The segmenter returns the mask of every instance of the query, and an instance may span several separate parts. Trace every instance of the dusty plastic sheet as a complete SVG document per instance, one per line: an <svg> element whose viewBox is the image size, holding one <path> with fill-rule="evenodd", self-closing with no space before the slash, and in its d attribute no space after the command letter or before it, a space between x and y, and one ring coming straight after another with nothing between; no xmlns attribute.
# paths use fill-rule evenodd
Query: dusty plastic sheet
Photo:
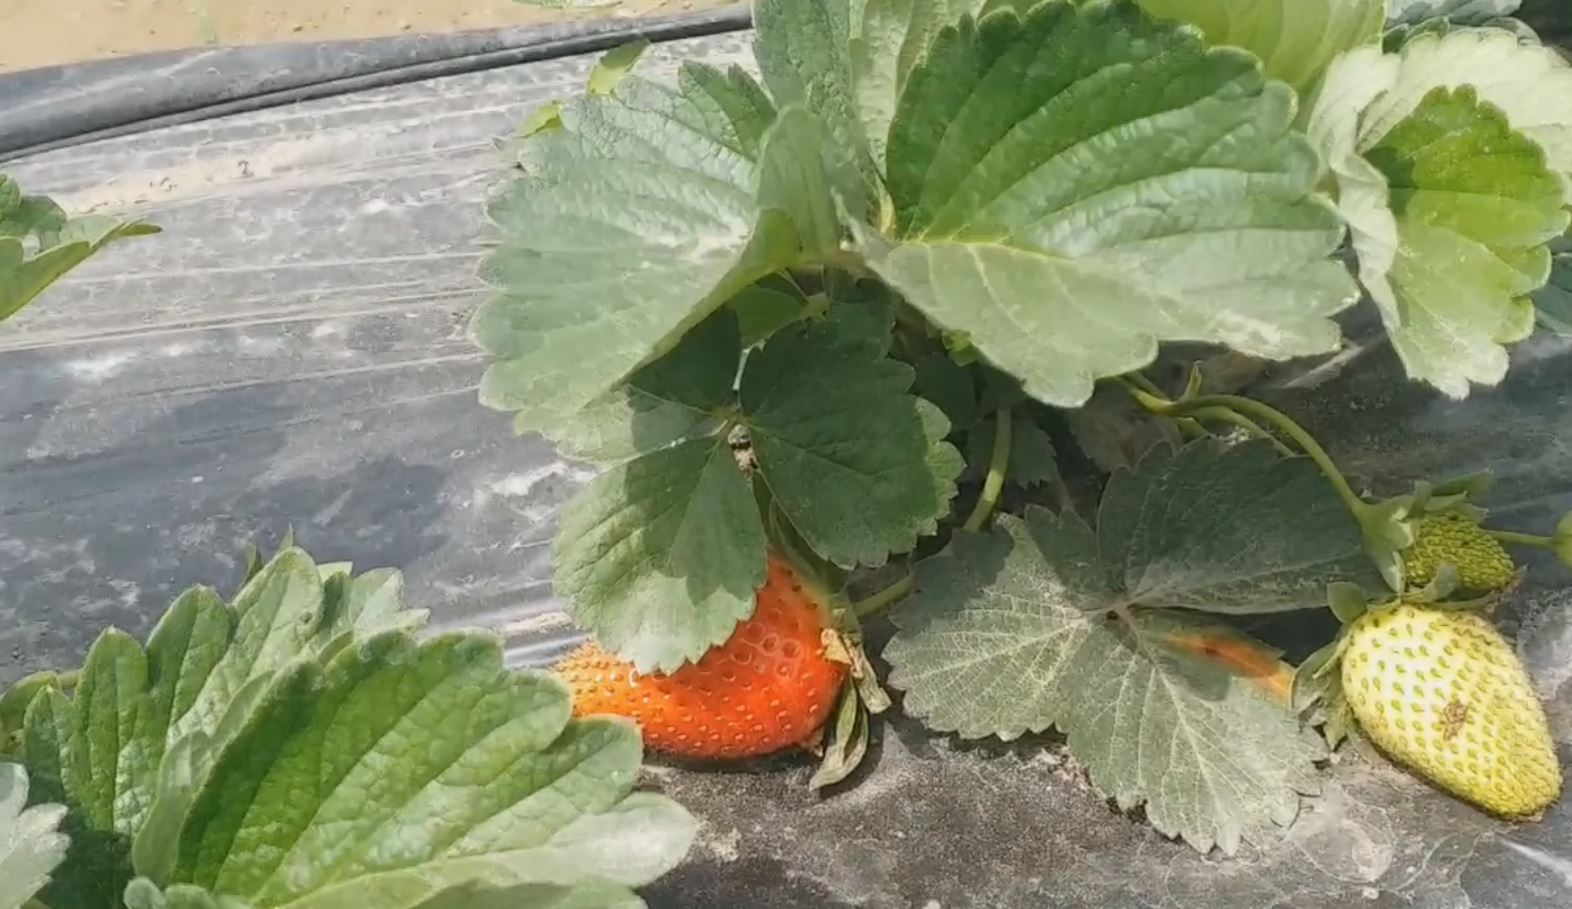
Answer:
<svg viewBox="0 0 1572 909"><path fill-rule="evenodd" d="M25 160L13 169L26 186L56 194L70 209L117 208L157 219L165 235L112 249L0 334L0 681L79 659L96 629L110 623L142 634L176 591L196 581L234 586L244 541L276 541L289 525L322 558L404 566L413 600L434 609L439 626L485 625L506 633L514 663L543 663L570 641L549 592L549 541L555 509L588 476L474 401L481 360L462 336L466 315L483 296L474 277L482 200L504 171L493 143L534 104L578 87L592 61L581 57L416 83L65 149ZM703 817L702 836L688 863L646 893L655 909L1189 909L1196 906L1259 909L1531 909L1572 906L1572 806L1561 804L1540 824L1513 828L1491 821L1352 746L1326 789L1279 844L1228 859L1201 856L1107 806L1065 763L1054 738L963 746L900 719L884 725L867 767L850 786L824 799L805 790L810 767L797 757L763 763L755 773L703 773L657 764L650 778ZM1322 430L1362 479L1388 488L1410 477L1494 463L1502 477L1493 505L1533 526L1572 506L1572 344L1540 337L1518 348L1516 369L1505 387L1454 405L1394 377L1390 352L1376 344L1329 367L1286 371L1273 380L1283 400ZM1564 572L1538 560L1528 589L1506 618L1548 704L1563 761L1572 760L1572 601ZM648 69L658 77L685 56L726 64L747 58L745 34L659 46Z"/></svg>
<svg viewBox="0 0 1572 909"><path fill-rule="evenodd" d="M632 20L574 21L443 34L402 35L388 38L197 49L64 65L0 75L0 161L65 145L165 127L301 101L444 76L603 50L642 35L656 42L747 29L750 19L746 4L727 7Z"/></svg>

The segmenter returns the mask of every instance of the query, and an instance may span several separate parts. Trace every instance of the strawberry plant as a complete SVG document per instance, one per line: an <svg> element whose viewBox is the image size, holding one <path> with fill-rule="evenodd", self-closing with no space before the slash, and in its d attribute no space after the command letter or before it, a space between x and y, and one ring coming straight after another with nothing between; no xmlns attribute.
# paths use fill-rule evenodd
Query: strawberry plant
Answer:
<svg viewBox="0 0 1572 909"><path fill-rule="evenodd" d="M693 837L694 821L681 807L653 793L632 793L643 750L634 724L616 719L572 720L568 687L546 673L506 671L499 639L479 632L415 636L427 616L403 606L400 574L382 569L357 575L348 564L317 564L302 550L288 545L253 575L230 603L202 586L180 595L143 645L117 630L102 633L79 672L40 674L14 685L0 697L0 902L2 909L155 909L504 906L514 909L596 909L642 905L631 892L676 865Z"/></svg>
<svg viewBox="0 0 1572 909"><path fill-rule="evenodd" d="M0 323L32 301L55 281L111 242L158 232L158 227L142 221L122 222L106 216L89 216L73 219L48 197L24 195L11 177L0 174Z"/></svg>
<svg viewBox="0 0 1572 909"><path fill-rule="evenodd" d="M1357 0L758 0L753 70L685 63L672 83L639 75L634 47L608 57L584 94L535 111L510 145L519 171L488 207L496 235L481 274L498 292L473 315L472 338L493 356L479 398L602 472L565 507L554 546L556 591L595 646L563 669L596 693L580 705L642 718L676 754L757 706L744 674L717 671L753 638L775 560L789 561L832 610L822 655L849 667L838 707L788 686L779 716L742 745L777 748L826 716L822 784L849 773L887 699L863 646L866 620L887 614L895 633L881 653L904 710L938 732L1007 739L1055 728L1100 791L1198 849L1231 851L1292 821L1354 717L1391 756L1492 810L1531 815L1560 791L1560 770L1544 751L1543 715L1506 644L1493 641L1412 670L1449 673L1442 704L1381 679L1411 723L1456 722L1463 749L1403 747L1368 705L1361 668L1330 669L1408 609L1453 611L1446 634L1484 625L1522 570L1501 545L1572 554L1572 521L1550 536L1493 527L1477 503L1484 481L1417 479L1413 492L1383 498L1355 489L1323 447L1292 418L1249 393L1272 363L1338 354L1345 313L1373 311L1408 376L1453 399L1502 381L1514 342L1567 325L1565 247L1572 193L1572 67L1510 15L1516 5ZM1331 641L1286 641L1299 654L1326 644L1298 673L1249 629L1303 628L1274 617L1330 605L1350 629ZM1478 798L1484 783L1533 767L1535 791L1524 803Z"/></svg>

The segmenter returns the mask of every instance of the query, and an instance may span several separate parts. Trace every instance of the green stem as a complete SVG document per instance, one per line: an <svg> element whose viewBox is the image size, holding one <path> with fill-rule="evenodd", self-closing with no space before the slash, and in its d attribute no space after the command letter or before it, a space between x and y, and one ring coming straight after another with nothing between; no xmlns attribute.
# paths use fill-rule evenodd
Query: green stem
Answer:
<svg viewBox="0 0 1572 909"><path fill-rule="evenodd" d="M1175 402L1149 393L1132 383L1125 383L1124 388L1143 406L1155 413L1170 416L1186 416L1202 410L1221 408L1270 425L1291 439L1316 463L1350 511L1363 523L1372 507L1357 495L1325 449L1293 419L1265 403L1234 395L1201 395Z"/></svg>
<svg viewBox="0 0 1572 909"><path fill-rule="evenodd" d="M1009 457L1012 443L1013 418L1008 407L997 411L994 441L984 485L978 501L962 528L969 532L979 532L990 517L1002 492L1009 465Z"/></svg>
<svg viewBox="0 0 1572 909"><path fill-rule="evenodd" d="M874 616L909 594L914 587L914 574L909 570L905 576L866 598L853 604L852 609L859 620L866 620Z"/></svg>
<svg viewBox="0 0 1572 909"><path fill-rule="evenodd" d="M1138 372L1129 373L1129 380L1142 390L1153 396L1166 399L1166 394L1150 379L1142 373Z"/></svg>
<svg viewBox="0 0 1572 909"><path fill-rule="evenodd" d="M1296 452L1257 422L1230 409L1218 407L1219 408L1203 408L1195 411L1195 417L1200 420L1209 420L1228 424L1241 428L1253 436L1271 441L1278 452L1287 457L1296 456Z"/></svg>
<svg viewBox="0 0 1572 909"><path fill-rule="evenodd" d="M1553 537L1511 531L1497 530L1488 530L1489 534L1501 543L1548 549L1556 548Z"/></svg>

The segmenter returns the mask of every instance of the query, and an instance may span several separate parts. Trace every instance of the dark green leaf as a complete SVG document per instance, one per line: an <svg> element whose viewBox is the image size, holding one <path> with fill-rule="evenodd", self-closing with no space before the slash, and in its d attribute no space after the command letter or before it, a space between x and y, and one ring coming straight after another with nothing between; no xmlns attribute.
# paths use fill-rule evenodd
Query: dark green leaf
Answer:
<svg viewBox="0 0 1572 909"><path fill-rule="evenodd" d="M569 601L569 612L609 650L634 663L640 671L672 671L728 638L736 624L753 613L755 592L765 579L766 550L764 530L751 492L725 439L701 439L681 443L615 467L590 483L564 508L555 545L555 589Z"/></svg>
<svg viewBox="0 0 1572 909"><path fill-rule="evenodd" d="M564 456L610 463L652 452L681 441L715 434L724 423L723 411L731 405L740 357L739 319L729 310L720 310L687 334L673 350L638 371L624 384L593 401L580 412L566 419L552 434Z"/></svg>
<svg viewBox="0 0 1572 909"><path fill-rule="evenodd" d="M935 730L1009 739L1056 726L1067 734L1071 751L1088 770L1093 782L1125 809L1141 804L1154 827L1201 850L1235 851L1242 839L1260 842L1296 816L1300 795L1318 788L1314 762L1325 754L1317 737L1301 729L1287 705L1291 672L1271 651L1231 630L1185 612L1160 610L1088 611L1088 607L1118 599L1113 588L1103 585L1093 532L1076 518L1032 509L1025 520L1001 515L991 535L958 534L944 553L919 565L917 594L891 616L901 630L886 650L892 685L906 691L905 708Z"/></svg>
<svg viewBox="0 0 1572 909"><path fill-rule="evenodd" d="M886 143L896 106L912 70L920 61L939 29L955 23L967 13L980 16L998 9L1009 8L1025 13L1036 0L864 0L859 18L855 4L851 26L850 63L858 111L874 159L881 164L885 163Z"/></svg>
<svg viewBox="0 0 1572 909"><path fill-rule="evenodd" d="M919 400L908 393L914 376L910 368L886 357L890 325L887 311L874 306L845 304L834 307L825 321L784 328L747 359L739 393L760 470L783 511L817 553L842 567L883 564L890 553L911 550L920 535L933 532L953 497L961 459L943 439L949 428L936 407L926 418Z"/></svg>
<svg viewBox="0 0 1572 909"><path fill-rule="evenodd" d="M1358 580L1374 590L1379 584L1364 553L1360 527L1309 458L1278 458L1267 442L1250 442L1230 448L1211 440L1200 440L1173 454L1155 453L1133 471L1116 474L1109 483L1099 508L1098 534L1100 557L1124 603L1242 614L1322 607L1330 582Z"/></svg>
<svg viewBox="0 0 1572 909"><path fill-rule="evenodd" d="M1150 363L1161 339L1218 342L1249 354L1276 359L1335 350L1340 333L1329 317L1354 302L1357 294L1345 268L1330 259L1344 233L1335 213L1314 196L1318 157L1291 128L1296 98L1286 85L1264 82L1254 59L1237 51L1207 48L1193 29L1154 23L1132 5L1044 3L1021 19L1006 11L940 31L925 58L911 73L890 133L888 187L895 206L894 246L861 229L860 244L876 271L943 329L962 331L990 363L1020 377L1030 395L1049 403L1076 407L1091 394L1093 381Z"/></svg>
<svg viewBox="0 0 1572 909"><path fill-rule="evenodd" d="M777 330L809 313L810 302L792 282L781 276L771 276L739 292L729 303L729 307L736 315L740 326L742 347L751 347L766 339Z"/></svg>
<svg viewBox="0 0 1572 909"><path fill-rule="evenodd" d="M828 202L815 194L823 185L818 156L798 159L804 140L797 132L813 126L805 114L779 118L766 135L756 164L734 124L710 95L691 97L630 76L609 96L591 95L563 105L563 129L535 137L521 148L526 175L493 199L489 212L501 232L497 249L482 265L482 275L502 293L477 311L470 327L475 342L498 358L484 375L479 393L486 406L518 412L517 426L552 435L570 416L678 343L683 335L745 286L794 262L826 241Z"/></svg>
<svg viewBox="0 0 1572 909"><path fill-rule="evenodd" d="M971 430L978 419L977 394L971 372L942 351L933 351L918 359L914 365L915 377L913 388L914 393L938 406L949 420L953 431L962 432Z"/></svg>
<svg viewBox="0 0 1572 909"><path fill-rule="evenodd" d="M821 152L832 164L837 191L855 216L862 216L877 177L857 113L848 48L851 31L849 4L843 0L760 0L754 5L755 55L766 85L781 106L801 105L818 116L826 126L828 142Z"/></svg>
<svg viewBox="0 0 1572 909"><path fill-rule="evenodd" d="M691 104L693 113L704 125L702 132L731 149L751 159L757 159L765 133L775 120L776 110L768 95L747 72L735 66L723 71L704 63L686 62L679 71L679 89Z"/></svg>
<svg viewBox="0 0 1572 909"><path fill-rule="evenodd" d="M630 795L642 754L636 727L609 717L569 723L569 693L563 683L544 673L505 672L499 641L489 636L451 633L418 645L405 633L379 635L341 653L324 667L305 661L287 671L221 755L181 827L171 883L191 884L259 906L288 906L292 909L415 909L449 888L483 881L492 886L642 886L676 864L692 841L694 822L681 808L655 794Z"/></svg>

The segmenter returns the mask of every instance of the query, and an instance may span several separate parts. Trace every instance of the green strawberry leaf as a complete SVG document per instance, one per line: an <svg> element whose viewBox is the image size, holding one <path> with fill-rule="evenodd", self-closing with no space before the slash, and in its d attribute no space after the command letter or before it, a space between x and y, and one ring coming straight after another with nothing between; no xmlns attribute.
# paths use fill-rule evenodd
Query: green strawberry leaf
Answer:
<svg viewBox="0 0 1572 909"><path fill-rule="evenodd" d="M944 351L933 350L916 359L913 365L915 376L913 392L938 406L950 422L952 430L958 432L970 431L976 424L979 416L977 393L972 373Z"/></svg>
<svg viewBox="0 0 1572 909"><path fill-rule="evenodd" d="M65 807L57 804L36 804L29 809L29 777L25 768L17 764L0 763L0 909L23 909L52 879L52 875L65 859L70 840L58 830L66 813Z"/></svg>
<svg viewBox="0 0 1572 909"><path fill-rule="evenodd" d="M44 671L23 678L0 694L0 759L20 752L26 712L33 701L44 691L61 687L61 675L52 671Z"/></svg>
<svg viewBox="0 0 1572 909"><path fill-rule="evenodd" d="M895 205L893 243L859 227L860 246L875 270L943 329L963 332L987 361L1021 378L1028 393L1042 401L1073 408L1091 396L1094 381L1150 363L1161 340L1218 341L1245 353L1276 359L1334 350L1340 334L1330 317L1356 300L1347 270L1327 257L1339 246L1343 230L1336 213L1311 195L1318 171L1316 154L1290 130L1296 99L1286 84L1264 82L1254 59L1232 48L1208 50L1194 29L1153 22L1131 3L1039 4L1023 20L1006 11L941 30L908 79L889 137L889 191Z"/></svg>
<svg viewBox="0 0 1572 909"><path fill-rule="evenodd" d="M651 43L648 39L643 37L619 46L603 54L592 70L587 82L588 93L603 95L611 94L626 76L631 73Z"/></svg>
<svg viewBox="0 0 1572 909"><path fill-rule="evenodd" d="M759 144L758 161L749 154L745 133L756 126L757 108L732 109L707 91L729 93L728 105L740 97L733 82L690 73L681 92L630 75L609 95L588 95L562 105L562 128L527 139L521 151L525 173L491 202L490 213L500 232L496 250L482 263L482 276L501 291L474 314L470 331L475 342L498 358L481 379L480 398L488 407L517 412L517 428L551 434L589 403L677 344L687 331L753 281L803 259L818 257L839 245L839 232L825 186L814 119L800 110L776 117Z"/></svg>
<svg viewBox="0 0 1572 909"><path fill-rule="evenodd" d="M43 197L22 197L11 179L0 174L0 196L15 196L17 200L10 210L0 215L0 321L7 319L36 298L54 282L111 243L121 240L158 233L159 227L140 221L122 221L100 215L66 221L58 206Z"/></svg>
<svg viewBox="0 0 1572 909"><path fill-rule="evenodd" d="M892 668L890 684L905 691L905 708L937 731L1010 739L1056 726L1066 733L1070 750L1087 769L1093 782L1126 810L1142 804L1154 828L1204 851L1215 847L1232 854L1243 840L1263 843L1275 827L1294 820L1301 795L1319 786L1314 763L1325 755L1318 737L1300 726L1286 704L1292 671L1270 651L1226 628L1183 611L1115 609L1123 595L1103 580L1097 537L1078 518L1032 509L1024 520L1002 515L990 535L959 534L945 552L919 565L916 596L891 615L900 630L884 653Z"/></svg>
<svg viewBox="0 0 1572 909"><path fill-rule="evenodd" d="M605 648L632 662L640 672L672 671L728 638L736 624L753 613L755 592L765 581L766 539L755 501L725 436L687 441L619 465L596 478L564 507L554 547L554 586L579 626L593 632Z"/></svg>
<svg viewBox="0 0 1572 909"><path fill-rule="evenodd" d="M570 722L569 692L558 680L541 673L514 674L503 669L500 643L490 636L450 633L418 645L405 633L392 631L346 649L324 666L304 661L284 672L232 742L223 750L179 830L174 868L164 883L191 884L262 908L328 909L417 907L451 887L482 882L489 886L642 886L677 863L693 838L694 822L679 806L652 794L630 795L643 752L634 726L611 718Z"/></svg>
<svg viewBox="0 0 1572 909"><path fill-rule="evenodd" d="M1564 337L1572 337L1572 234L1551 243L1552 265L1550 278L1546 285L1533 296L1540 323L1553 332Z"/></svg>
<svg viewBox="0 0 1572 909"><path fill-rule="evenodd" d="M1386 0L1177 0L1136 0L1144 10L1155 17L1189 23L1200 28L1210 44L1240 47L1260 57L1268 77L1289 83L1301 94L1313 86L1334 58L1346 50L1378 41L1386 15Z"/></svg>
<svg viewBox="0 0 1572 909"><path fill-rule="evenodd" d="M554 434L560 452L565 456L603 462L614 462L652 452L685 440L714 435L724 422L726 409L731 405L740 356L739 319L729 310L721 310L688 333L673 350L636 372L626 383L601 396L558 427Z"/></svg>
<svg viewBox="0 0 1572 909"><path fill-rule="evenodd" d="M1509 367L1505 344L1519 340L1533 328L1533 310L1525 297L1544 286L1551 256L1545 245L1567 227L1560 186L1541 149L1471 87L1449 89L1439 70L1453 63L1434 54L1432 45L1456 45L1464 62L1472 51L1496 46L1459 32L1444 39L1415 39L1399 58L1368 49L1345 55L1332 68L1310 114L1310 136L1321 146L1338 188L1339 204L1351 228L1362 282L1376 303L1393 345L1409 374L1461 399L1473 384L1496 385ZM1416 84L1436 84L1412 107L1389 99L1410 97ZM1392 111L1407 111L1403 119L1389 123Z"/></svg>
<svg viewBox="0 0 1572 909"><path fill-rule="evenodd" d="M799 319L823 315L824 306L804 296L801 290L788 279L780 275L772 275L741 291L728 302L728 307L736 316L739 324L741 347L752 347L763 341L779 329Z"/></svg>
<svg viewBox="0 0 1572 909"><path fill-rule="evenodd" d="M724 71L707 64L688 61L678 72L679 91L689 102L692 113L702 125L700 131L729 149L751 160L757 159L766 133L777 117L774 104L761 86L743 69L733 66Z"/></svg>
<svg viewBox="0 0 1572 909"><path fill-rule="evenodd" d="M964 15L982 16L1005 7L1024 13L1034 4L1034 0L864 0L860 17L853 17L849 47L851 74L858 114L874 160L884 167L887 140L898 102L910 74L925 53L940 28L954 24Z"/></svg>
<svg viewBox="0 0 1572 909"><path fill-rule="evenodd" d="M753 7L754 54L767 88L781 106L800 105L824 122L829 143L821 152L830 163L839 195L854 215L861 216L878 178L857 114L848 47L852 27L850 5L842 0L758 0Z"/></svg>
<svg viewBox="0 0 1572 909"><path fill-rule="evenodd" d="M824 321L783 328L747 359L740 385L741 402L760 473L796 529L818 554L841 567L884 564L890 553L911 550L921 535L935 532L938 519L947 514L961 466L960 455L944 439L950 428L940 411L908 393L915 376L911 368L886 356L891 333L888 311L878 306L846 304L834 307Z"/></svg>
<svg viewBox="0 0 1572 909"><path fill-rule="evenodd" d="M1479 99L1500 110L1511 127L1542 148L1546 165L1562 179L1564 190L1572 190L1572 65L1550 47L1523 43L1515 34L1499 29L1487 28L1417 36L1402 46L1396 74L1369 106L1359 112L1362 150L1368 150L1427 103L1436 88L1474 88Z"/></svg>
<svg viewBox="0 0 1572 909"><path fill-rule="evenodd" d="M24 195L16 182L7 175L0 174L0 238L31 239L41 248L58 244L60 233L69 221L65 211L49 197Z"/></svg>
<svg viewBox="0 0 1572 909"><path fill-rule="evenodd" d="M358 640L389 629L414 630L424 622L425 612L405 610L400 602L401 580L396 572L376 571L351 579L344 569L329 575L339 592L333 599L324 596L323 573L302 550L286 547L247 583L230 607L210 588L196 587L180 596L156 625L144 649L122 632L107 630L94 642L71 697L50 686L32 699L26 710L22 753L40 791L71 808L67 823L73 842L72 858L45 895L53 906L109 906L130 878L132 849L159 846L135 842L171 791L169 773L180 769L189 789L201 781L213 752L237 734L279 672L297 660L326 657Z"/></svg>
<svg viewBox="0 0 1572 909"><path fill-rule="evenodd" d="M1171 454L1159 449L1132 471L1118 473L1109 481L1098 509L1097 536L1101 562L1121 606L1179 607L1228 614L1258 614L1324 606L1328 583L1356 580L1375 590L1380 584L1364 553L1360 528L1312 462L1305 458L1278 458L1269 443L1254 441L1231 447L1204 438Z"/></svg>

